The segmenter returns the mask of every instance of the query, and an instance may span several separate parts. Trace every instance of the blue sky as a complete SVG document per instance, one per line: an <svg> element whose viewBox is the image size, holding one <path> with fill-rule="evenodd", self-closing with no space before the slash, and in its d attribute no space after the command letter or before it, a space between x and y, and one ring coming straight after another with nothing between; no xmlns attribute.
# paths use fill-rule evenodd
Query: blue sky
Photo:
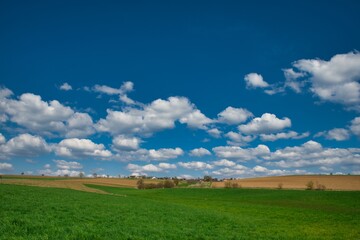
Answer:
<svg viewBox="0 0 360 240"><path fill-rule="evenodd" d="M2 1L0 8L0 174L20 173L54 175L78 175L80 171L86 174L132 175L199 177L206 174L215 177L243 177L296 174L327 173L360 174L360 52L359 14L360 4L356 1L255 1L249 2L229 1L135 1L126 3L121 1L30 1Z"/></svg>

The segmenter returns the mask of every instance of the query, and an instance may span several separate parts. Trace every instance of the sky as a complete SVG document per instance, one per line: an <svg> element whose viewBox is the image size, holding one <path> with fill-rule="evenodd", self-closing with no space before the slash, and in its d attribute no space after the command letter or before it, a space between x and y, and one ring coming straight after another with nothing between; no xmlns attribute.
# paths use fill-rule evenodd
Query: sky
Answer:
<svg viewBox="0 0 360 240"><path fill-rule="evenodd" d="M149 176L195 178L207 175L218 178L242 178L264 176L302 174L360 174L360 30L360 1L105 1L13 1L0 2L0 174L62 175L77 176L82 172L89 177L93 174L114 176L145 175Z"/></svg>

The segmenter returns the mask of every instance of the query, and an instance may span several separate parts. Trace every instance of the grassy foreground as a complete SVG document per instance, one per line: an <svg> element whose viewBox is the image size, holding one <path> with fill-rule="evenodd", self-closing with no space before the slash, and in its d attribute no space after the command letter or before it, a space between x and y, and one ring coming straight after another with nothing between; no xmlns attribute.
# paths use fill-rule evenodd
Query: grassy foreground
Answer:
<svg viewBox="0 0 360 240"><path fill-rule="evenodd" d="M66 189L45 188L0 184L0 239L159 239L360 239L360 230L359 226L360 216L360 192L302 191L245 189L168 189L142 190L95 186L91 186L114 194L107 195L83 192Z"/></svg>

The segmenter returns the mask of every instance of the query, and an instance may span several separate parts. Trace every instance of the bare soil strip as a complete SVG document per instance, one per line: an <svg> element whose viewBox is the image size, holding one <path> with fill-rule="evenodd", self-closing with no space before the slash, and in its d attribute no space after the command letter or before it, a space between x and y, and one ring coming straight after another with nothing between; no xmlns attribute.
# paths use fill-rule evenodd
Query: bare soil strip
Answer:
<svg viewBox="0 0 360 240"><path fill-rule="evenodd" d="M235 180L231 180L231 182L238 183L239 187L250 188L278 188L280 184L283 189L306 189L306 184L311 181L314 183L314 190L320 184L325 186L327 190L335 190L360 191L360 176L353 176L345 175L347 176L333 175L302 175L300 176L284 176L272 177L254 178ZM213 182L212 187L218 188L225 187L225 182Z"/></svg>

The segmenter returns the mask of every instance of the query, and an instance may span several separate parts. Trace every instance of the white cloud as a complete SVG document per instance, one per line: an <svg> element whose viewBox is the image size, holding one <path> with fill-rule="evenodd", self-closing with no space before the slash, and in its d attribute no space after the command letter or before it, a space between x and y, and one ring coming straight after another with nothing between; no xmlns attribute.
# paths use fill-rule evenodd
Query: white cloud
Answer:
<svg viewBox="0 0 360 240"><path fill-rule="evenodd" d="M213 167L213 166L204 162L196 161L192 161L194 162L179 162L178 165L182 167L187 169L200 170L212 169Z"/></svg>
<svg viewBox="0 0 360 240"><path fill-rule="evenodd" d="M213 165L218 166L233 167L237 164L236 163L232 161L230 161L226 159L222 159L217 161L212 162Z"/></svg>
<svg viewBox="0 0 360 240"><path fill-rule="evenodd" d="M213 128L206 131L213 137L216 138L220 138L222 133L219 129L215 128Z"/></svg>
<svg viewBox="0 0 360 240"><path fill-rule="evenodd" d="M13 165L9 163L0 163L0 171L12 171L13 169Z"/></svg>
<svg viewBox="0 0 360 240"><path fill-rule="evenodd" d="M86 113L74 113L67 121L67 129L65 135L65 136L69 138L74 137L86 137L93 134L95 131L94 125L91 117Z"/></svg>
<svg viewBox="0 0 360 240"><path fill-rule="evenodd" d="M226 167L227 168L222 168L211 172L214 173L212 174L219 176L238 176L243 175L248 171L245 169L234 169Z"/></svg>
<svg viewBox="0 0 360 240"><path fill-rule="evenodd" d="M122 151L134 151L139 149L139 146L142 140L136 137L131 137L123 135L118 135L112 140L114 149Z"/></svg>
<svg viewBox="0 0 360 240"><path fill-rule="evenodd" d="M229 143L227 144L234 145L244 146L246 145L250 142L254 141L256 138L256 136L251 136L249 135L245 136L239 133L238 133L231 131L224 135L232 141L227 142Z"/></svg>
<svg viewBox="0 0 360 240"><path fill-rule="evenodd" d="M151 159L156 160L164 160L173 159L178 157L184 154L184 151L180 148L174 148L176 149L168 148L162 148L157 150L153 149L148 150L148 155Z"/></svg>
<svg viewBox="0 0 360 240"><path fill-rule="evenodd" d="M250 73L246 75L245 75L244 79L246 83L246 87L250 89L251 88L265 88L269 86L269 84L263 80L263 79L262 75L255 73Z"/></svg>
<svg viewBox="0 0 360 240"><path fill-rule="evenodd" d="M138 165L134 164L128 164L126 168L130 171L138 173L147 172L160 172L164 170L161 168L152 164L150 164L143 166Z"/></svg>
<svg viewBox="0 0 360 240"><path fill-rule="evenodd" d="M63 176L78 177L81 172L79 171L72 170L66 169L59 169L55 171L53 171L50 169L44 169L42 170L38 170L38 174L44 174L46 176Z"/></svg>
<svg viewBox="0 0 360 240"><path fill-rule="evenodd" d="M49 164L45 164L43 167L43 168L48 169L52 168L51 167L51 165Z"/></svg>
<svg viewBox="0 0 360 240"><path fill-rule="evenodd" d="M359 52L350 52L346 54L338 54L334 56L328 61L317 59L302 59L297 61L292 64L294 68L300 72L293 72L296 74L302 74L308 76L311 83L311 91L322 100L341 104L353 109L360 110L360 82L359 84L360 76L360 56Z"/></svg>
<svg viewBox="0 0 360 240"><path fill-rule="evenodd" d="M257 166L259 165L256 166L253 168L254 172L258 172L263 173L268 171L268 169L262 166Z"/></svg>
<svg viewBox="0 0 360 240"><path fill-rule="evenodd" d="M80 163L73 161L58 160L54 160L54 161L56 164L57 168L64 170L67 169L65 170L78 169L82 169L83 167Z"/></svg>
<svg viewBox="0 0 360 240"><path fill-rule="evenodd" d="M0 106L1 118L6 121L9 120L25 128L30 132L41 135L53 136L54 134L69 137L84 137L94 133L93 123L91 117L86 113L81 113L75 112L69 107L63 105L56 100L47 102L42 100L40 96L29 93L22 94L18 99L12 99L6 98L10 96L9 91L2 90L4 98L0 98Z"/></svg>
<svg viewBox="0 0 360 240"><path fill-rule="evenodd" d="M49 153L51 149L50 148L43 138L39 136L35 136L28 134L21 134L11 139L7 142L0 145L0 151L2 154L1 158L7 158L11 156L27 156L25 157L37 156L45 153Z"/></svg>
<svg viewBox="0 0 360 240"><path fill-rule="evenodd" d="M213 121L205 116L204 114L199 111L201 110L195 109L193 111L183 117L180 118L180 123L187 124L188 127L192 128L203 129L207 129L206 125L212 123Z"/></svg>
<svg viewBox="0 0 360 240"><path fill-rule="evenodd" d="M4 136L0 133L0 145L6 143L6 140Z"/></svg>
<svg viewBox="0 0 360 240"><path fill-rule="evenodd" d="M135 164L128 164L126 168L130 171L133 173L131 174L145 175L142 173L147 172L165 172L168 170L175 169L177 168L175 164L163 163L161 163L157 165L152 164L148 164L143 166Z"/></svg>
<svg viewBox="0 0 360 240"><path fill-rule="evenodd" d="M360 148L324 148L320 143L313 141L309 141L299 146L292 147L288 147L281 149L277 150L271 154L271 156L265 160L273 160L269 164L284 168L300 167L317 166L321 166L330 167L334 165L360 165Z"/></svg>
<svg viewBox="0 0 360 240"><path fill-rule="evenodd" d="M129 105L141 105L141 104L133 100L127 96L127 93L133 91L134 86L133 82L127 81L122 84L120 88L114 88L104 85L96 85L91 89L95 92L101 93L102 94L113 95L117 95L119 96L119 100Z"/></svg>
<svg viewBox="0 0 360 240"><path fill-rule="evenodd" d="M159 163L159 165L158 166L163 169L175 169L178 167L174 164L166 163Z"/></svg>
<svg viewBox="0 0 360 240"><path fill-rule="evenodd" d="M360 117L358 117L354 118L351 122L350 131L355 135L358 137L360 137Z"/></svg>
<svg viewBox="0 0 360 240"><path fill-rule="evenodd" d="M301 139L309 136L310 134L311 133L307 132L300 134L294 131L288 131L290 132L286 132L274 134L261 134L260 137L262 141L275 141L281 139Z"/></svg>
<svg viewBox="0 0 360 240"><path fill-rule="evenodd" d="M208 150L204 148L198 148L191 150L190 153L191 156L200 157L207 155L211 155L211 152Z"/></svg>
<svg viewBox="0 0 360 240"><path fill-rule="evenodd" d="M265 113L259 118L259 117L255 118L250 122L249 123L244 125L240 125L238 128L240 132L247 134L266 134L271 133L278 132L284 129L284 128L291 127L291 121L290 119L285 117L286 118L281 119L277 118L275 114Z"/></svg>
<svg viewBox="0 0 360 240"><path fill-rule="evenodd" d="M102 144L97 144L88 139L69 138L71 139L65 139L63 140L56 146L55 153L60 156L69 157L79 158L88 157L95 157L103 159L106 159L112 156L112 154L110 151L106 150L104 145Z"/></svg>
<svg viewBox="0 0 360 240"><path fill-rule="evenodd" d="M72 86L65 82L65 83L60 86L60 90L62 90L67 91L72 90Z"/></svg>
<svg viewBox="0 0 360 240"><path fill-rule="evenodd" d="M137 108L126 108L122 111L107 110L108 115L107 115L106 119L101 119L97 124L97 129L102 132L108 132L114 135L125 134L133 134L135 133L143 135L150 135L155 132L161 131L167 129L171 129L175 127L175 122L179 121L182 123L186 123L189 127L194 128L206 129L205 125L213 121L204 116L187 98L181 97L171 97L166 100L158 99L147 105Z"/></svg>
<svg viewBox="0 0 360 240"><path fill-rule="evenodd" d="M289 69L283 69L284 75L286 80L284 86L289 88L296 92L297 93L301 93L302 91L302 87L304 86L304 82L299 81L296 79L298 79L305 76L305 74L301 72L296 72L292 69L291 68Z"/></svg>
<svg viewBox="0 0 360 240"><path fill-rule="evenodd" d="M16 123L21 126L25 127L31 131L38 133L60 132L64 132L65 128L64 122L71 117L74 113L70 107L66 107L61 104L55 100L49 102L49 103L42 101L41 97L30 93L27 93L20 96L19 100L7 99L9 98L0 99L0 108L8 115L10 120Z"/></svg>
<svg viewBox="0 0 360 240"><path fill-rule="evenodd" d="M216 147L212 149L216 154L218 157L223 158L235 159L240 161L244 161L257 160L264 157L270 156L270 149L265 145L260 144L255 148L243 148L236 146L222 146Z"/></svg>
<svg viewBox="0 0 360 240"><path fill-rule="evenodd" d="M218 114L218 121L221 122L226 123L230 125L234 125L239 124L245 122L248 118L253 117L253 114L249 111L247 109L241 108L234 108L230 106L231 107L228 107L223 111Z"/></svg>
<svg viewBox="0 0 360 240"><path fill-rule="evenodd" d="M321 132L316 134L315 137L324 136L325 136L326 139L340 141L344 141L349 139L350 138L350 134L348 130L343 128L335 128L328 131Z"/></svg>

